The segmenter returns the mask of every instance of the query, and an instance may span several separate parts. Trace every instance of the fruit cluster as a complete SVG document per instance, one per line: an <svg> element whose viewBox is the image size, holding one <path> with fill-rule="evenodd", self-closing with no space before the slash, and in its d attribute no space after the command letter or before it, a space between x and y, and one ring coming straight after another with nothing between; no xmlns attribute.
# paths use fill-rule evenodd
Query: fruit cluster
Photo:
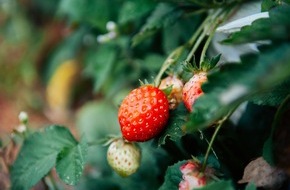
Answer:
<svg viewBox="0 0 290 190"><path fill-rule="evenodd" d="M196 99L203 94L201 86L207 79L206 72L196 72L193 76L187 83L183 84L182 80L175 76L168 76L161 81L159 87L157 87L151 84L145 84L140 87L133 90L126 96L119 107L118 118L122 135L122 137L112 142L108 150L107 157L109 163L116 172L122 176L128 176L132 174L136 171L140 164L141 151L135 142L142 142L147 141L156 137L164 130L168 121L170 110L175 109L182 101L188 110L188 111L192 113L192 107Z"/></svg>

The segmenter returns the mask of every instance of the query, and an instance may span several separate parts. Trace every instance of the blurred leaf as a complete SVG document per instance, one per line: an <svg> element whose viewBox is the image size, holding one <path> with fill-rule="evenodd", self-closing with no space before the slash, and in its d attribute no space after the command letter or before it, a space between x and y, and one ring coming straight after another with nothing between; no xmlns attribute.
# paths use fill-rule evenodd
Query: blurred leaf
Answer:
<svg viewBox="0 0 290 190"><path fill-rule="evenodd" d="M141 66L142 68L152 72L157 72L161 66L165 59L166 58L160 55L151 53L152 54L147 55L144 59L145 60L141 61Z"/></svg>
<svg viewBox="0 0 290 190"><path fill-rule="evenodd" d="M263 147L263 151L262 155L263 157L267 162L269 164L272 166L274 166L273 151L273 147L272 134L271 137L268 138L265 142Z"/></svg>
<svg viewBox="0 0 290 190"><path fill-rule="evenodd" d="M84 165L86 161L88 145L85 140L84 137L81 142L75 146L70 148L64 148L59 154L57 158L56 169L57 172L60 178L66 183L70 185L76 185L80 179L82 175L84 167Z"/></svg>
<svg viewBox="0 0 290 190"><path fill-rule="evenodd" d="M137 19L143 16L153 9L156 5L156 3L152 0L128 0L126 1L125 1L121 8L119 12L119 23L121 24L129 22Z"/></svg>
<svg viewBox="0 0 290 190"><path fill-rule="evenodd" d="M167 138L169 138L173 141L177 141L185 134L182 130L181 128L186 122L186 115L188 112L184 106L183 105L179 105L177 109L173 110L170 114L169 120L167 125L165 129L162 133L160 137L159 136L158 145L160 146L164 144L165 144Z"/></svg>
<svg viewBox="0 0 290 190"><path fill-rule="evenodd" d="M290 100L290 96L288 93L288 95L283 101L279 107L277 112L276 112L274 120L272 124L271 131L271 133L269 137L264 144L263 151L263 158L271 165L277 165L277 163L275 163L278 155L274 155L274 149L275 149L283 150L283 157L284 155L287 160L286 150L285 152L283 149L288 149L289 145L287 144L288 140L287 136L288 132L287 129L285 130L285 126L287 128L288 127L287 121L289 120ZM273 140L278 137L274 137L275 134L283 133L283 137L287 139L287 140L283 139L282 140L279 135L278 140Z"/></svg>
<svg viewBox="0 0 290 190"><path fill-rule="evenodd" d="M86 58L86 67L84 71L84 74L94 79L94 91L99 91L102 86L108 78L112 69L114 63L116 59L117 53L111 46L107 46L103 45L105 46L100 46L96 51L95 49L89 52Z"/></svg>
<svg viewBox="0 0 290 190"><path fill-rule="evenodd" d="M50 16L54 15L56 10L57 10L57 7L60 1L58 0L42 1L44 0L31 0L30 4L32 5L34 9L36 9L42 13L44 13L48 16Z"/></svg>
<svg viewBox="0 0 290 190"><path fill-rule="evenodd" d="M276 107L280 105L282 101L286 98L289 93L290 95L290 80L287 80L282 83L283 84L278 85L272 89L264 93L262 93L255 97L251 100L252 102L258 105L263 105L274 106Z"/></svg>
<svg viewBox="0 0 290 190"><path fill-rule="evenodd" d="M233 186L231 181L227 181L221 180L222 181L214 182L210 183L205 186L200 188L196 188L196 190L216 190L220 189L225 190L235 190L235 188Z"/></svg>
<svg viewBox="0 0 290 190"><path fill-rule="evenodd" d="M78 30L73 33L62 42L61 42L59 46L55 48L50 56L48 61L46 64L46 66L43 71L44 71L43 75L45 83L46 82L48 82L51 77L58 67L60 65L66 61L75 58L78 50L80 49L81 44L85 30L84 28Z"/></svg>
<svg viewBox="0 0 290 190"><path fill-rule="evenodd" d="M252 42L263 40L282 41L288 40L290 39L289 35L290 25L290 20L288 19L290 16L290 6L288 5L282 5L284 6L279 6L269 11L269 18L258 19L251 24L253 25L242 27L240 31L232 34L229 38L223 41L225 43L236 44Z"/></svg>
<svg viewBox="0 0 290 190"><path fill-rule="evenodd" d="M186 16L182 17L182 19L180 19L176 22L163 28L162 33L162 47L164 51L165 52L169 54L176 48L181 44L185 44L190 38L197 28L201 22L203 18L204 15L200 14L202 15Z"/></svg>
<svg viewBox="0 0 290 190"><path fill-rule="evenodd" d="M277 0L263 0L261 5L261 9L264 13L264 11L268 11L272 8L278 6L279 4Z"/></svg>
<svg viewBox="0 0 290 190"><path fill-rule="evenodd" d="M151 15L148 19L145 25L142 27L140 32L133 37L132 41L132 45L135 46L147 38L148 38L156 32L161 28L166 26L171 25L176 22L177 19L182 16L183 11L171 5L163 3L159 3Z"/></svg>
<svg viewBox="0 0 290 190"><path fill-rule="evenodd" d="M119 128L117 113L117 109L107 102L105 101L92 101L94 102L89 102L87 103L78 111L76 124L81 134L83 134L89 142L93 141L97 141L111 134L113 134L120 133Z"/></svg>
<svg viewBox="0 0 290 190"><path fill-rule="evenodd" d="M180 170L180 166L187 162L188 161L180 161L171 166L169 166L166 172L164 183L162 185L159 189L160 190L176 190L179 186L179 184L182 180L182 174Z"/></svg>
<svg viewBox="0 0 290 190"><path fill-rule="evenodd" d="M113 15L115 11L119 9L119 2L121 1L115 0L106 1L100 0L96 1L88 0L61 0L60 4L59 5L57 14L60 16L64 17L68 17L70 21L75 22L88 24L94 27L96 27L104 31L107 29L105 27L107 22L113 19Z"/></svg>
<svg viewBox="0 0 290 190"><path fill-rule="evenodd" d="M210 125L217 120L222 118L230 111L236 108L239 104L255 95L259 95L260 93L271 89L278 85L290 76L290 44L282 44L280 45L266 46L260 49L260 55L247 55L242 58L242 64L232 64L224 65L219 71L208 76L208 83L204 84L202 87L205 94L198 99L193 106L193 111L190 115L190 119L186 126L190 131Z"/></svg>
<svg viewBox="0 0 290 190"><path fill-rule="evenodd" d="M43 177L49 172L56 162L60 163L62 166L62 157L57 161L57 158L60 152L64 150L73 149L78 147L78 143L67 128L55 125L53 125L46 128L41 132L36 132L30 136L26 139L14 164L13 165L11 174L12 186L12 190L22 190L29 189L37 183ZM72 157L64 157L66 164L76 161L69 159ZM69 170L65 172L73 173L74 172ZM72 167L67 169L73 169ZM83 155L77 155L80 156L85 156Z"/></svg>
<svg viewBox="0 0 290 190"><path fill-rule="evenodd" d="M236 2L247 1L245 0L163 0L169 2L173 2L181 4L181 3L185 4L189 4L196 5L203 8L214 8L223 7Z"/></svg>
<svg viewBox="0 0 290 190"><path fill-rule="evenodd" d="M115 180L110 177L94 178L96 177L87 176L77 188L79 190L99 189L104 190L121 190L119 184L117 184Z"/></svg>

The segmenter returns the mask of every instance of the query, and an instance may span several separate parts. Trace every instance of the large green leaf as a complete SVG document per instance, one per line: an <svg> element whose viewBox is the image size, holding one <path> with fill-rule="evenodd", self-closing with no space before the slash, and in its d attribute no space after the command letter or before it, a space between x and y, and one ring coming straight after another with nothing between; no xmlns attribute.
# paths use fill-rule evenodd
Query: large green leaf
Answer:
<svg viewBox="0 0 290 190"><path fill-rule="evenodd" d="M205 127L212 124L217 120L225 116L228 112L237 107L240 103L275 87L285 80L289 79L290 75L290 44L283 43L285 44L267 46L260 49L260 54L254 55L247 55L242 58L242 63L238 64L228 64L221 67L220 71L214 73L208 76L208 82L202 86L205 94L196 101L193 111L190 115L190 119L186 126L188 130L196 130L199 128Z"/></svg>
<svg viewBox="0 0 290 190"><path fill-rule="evenodd" d="M159 138L158 143L159 146L165 144L167 138L169 138L173 141L178 141L185 133L181 130L182 126L186 123L186 117L187 111L183 105L179 105L178 108L170 113L170 117L167 125L165 129Z"/></svg>
<svg viewBox="0 0 290 190"><path fill-rule="evenodd" d="M172 24L180 17L182 16L182 10L176 7L169 4L164 3L160 3L155 9L151 15L148 19L146 23L141 29L141 31L134 36L133 39L132 45L134 46L138 44L155 33L156 32L161 28Z"/></svg>
<svg viewBox="0 0 290 190"><path fill-rule="evenodd" d="M174 190L178 189L179 184L182 180L182 174L180 170L180 166L185 163L187 162L185 161L180 161L169 167L168 168L166 172L165 179L163 185L158 189L161 190Z"/></svg>
<svg viewBox="0 0 290 190"><path fill-rule="evenodd" d="M56 163L61 165L65 162L70 165L74 163L78 162L76 157L81 157L85 158L85 152L83 147L79 147L78 142L74 138L68 129L64 127L54 125L48 127L43 130L45 131L36 132L30 136L26 139L14 164L11 171L12 189L15 190L22 190L29 189L37 183L43 177L49 172ZM68 155L62 154L62 156L58 156L60 152L67 150L75 149L77 147L83 151L75 152L75 157L71 157ZM61 177L65 173L72 173L75 171L69 171L75 167L67 167L66 170L57 170ZM72 182L76 184L76 181Z"/></svg>
<svg viewBox="0 0 290 190"><path fill-rule="evenodd" d="M260 94L252 99L251 101L256 104L261 105L275 106L275 107L279 106L284 99L290 94L290 80L286 80L281 84L276 86L272 89L271 89L266 92Z"/></svg>
<svg viewBox="0 0 290 190"><path fill-rule="evenodd" d="M70 185L76 185L76 184L79 180L83 172L85 161L86 163L87 152L88 146L85 140L85 138L83 138L81 142L75 146L74 146L70 148L64 148L59 154L57 158L56 169L57 172L60 178L66 183Z"/></svg>
<svg viewBox="0 0 290 190"><path fill-rule="evenodd" d="M290 6L288 5L282 5L284 6L279 6L269 11L269 18L267 18L259 19L253 22L252 25L243 27L240 31L233 34L227 39L222 42L226 43L232 43L237 44L258 41L263 40L282 41L289 40L290 20L289 21L290 13Z"/></svg>

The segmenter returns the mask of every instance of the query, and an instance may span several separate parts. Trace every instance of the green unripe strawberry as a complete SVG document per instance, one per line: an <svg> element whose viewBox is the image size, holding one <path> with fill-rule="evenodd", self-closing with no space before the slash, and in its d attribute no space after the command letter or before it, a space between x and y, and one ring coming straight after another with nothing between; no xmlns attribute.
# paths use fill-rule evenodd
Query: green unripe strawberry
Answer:
<svg viewBox="0 0 290 190"><path fill-rule="evenodd" d="M139 147L135 144L130 142L126 142L121 138L112 142L109 147L107 153L107 159L109 164L115 172L119 174L120 176L125 177L129 176L136 172L140 165L141 156L141 152Z"/></svg>

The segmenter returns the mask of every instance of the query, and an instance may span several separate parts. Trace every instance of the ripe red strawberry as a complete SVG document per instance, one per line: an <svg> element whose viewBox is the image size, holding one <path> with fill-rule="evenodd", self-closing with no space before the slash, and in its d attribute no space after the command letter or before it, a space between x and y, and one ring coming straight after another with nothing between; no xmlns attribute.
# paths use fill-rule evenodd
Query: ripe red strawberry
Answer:
<svg viewBox="0 0 290 190"><path fill-rule="evenodd" d="M156 87L149 85L144 85L130 92L128 96L124 99L119 109L118 117L122 133L124 138L129 141L136 141L140 142L149 140L157 136L164 128L168 120L169 116L169 104L166 96L161 90Z"/></svg>
<svg viewBox="0 0 290 190"><path fill-rule="evenodd" d="M196 162L192 161L188 161L180 167L180 170L183 175L182 176L183 180L179 183L179 190L191 190L195 188L201 187L206 185L206 176L202 173L200 171L200 164Z"/></svg>
<svg viewBox="0 0 290 190"><path fill-rule="evenodd" d="M158 88L163 90L171 86L172 86L171 92L170 93L167 97L169 102L169 108L171 109L175 109L179 104L182 100L182 95L183 83L178 77L174 75L175 76L169 76L163 79L162 80Z"/></svg>
<svg viewBox="0 0 290 190"><path fill-rule="evenodd" d="M117 173L121 176L124 177L131 175L136 172L136 171L139 167L141 158L141 152L139 147L135 144L128 142L126 142L122 139L118 139L114 141L113 141L110 145L107 152L107 159L109 164L114 170Z"/></svg>
<svg viewBox="0 0 290 190"><path fill-rule="evenodd" d="M192 112L192 107L197 98L199 98L203 93L201 86L203 83L207 81L207 77L206 72L199 72L195 74L194 75L185 85L184 85L182 97L184 103L186 108L191 112Z"/></svg>

